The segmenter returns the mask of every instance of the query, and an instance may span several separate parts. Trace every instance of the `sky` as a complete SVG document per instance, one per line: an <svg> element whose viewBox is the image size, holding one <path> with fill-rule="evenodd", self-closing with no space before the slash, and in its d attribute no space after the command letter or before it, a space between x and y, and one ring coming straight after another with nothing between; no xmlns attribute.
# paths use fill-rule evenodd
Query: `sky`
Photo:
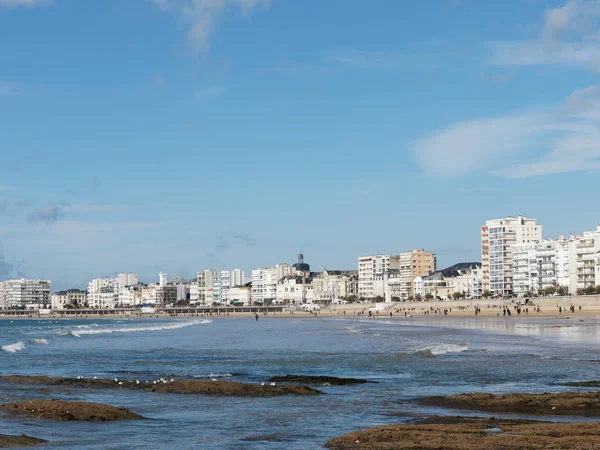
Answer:
<svg viewBox="0 0 600 450"><path fill-rule="evenodd" d="M202 268L247 270L295 260L301 250L313 270L356 268L357 256L423 248L437 254L439 267L480 259L480 227L487 219L522 215L538 219L546 238L595 229L600 219L600 0L507 0L500 2L473 0L434 0L423 2L388 0L133 0L117 2L98 0L0 0L0 280L22 276L52 280L54 288L85 287L92 278L132 271L148 283L158 280L158 271L191 279Z"/></svg>

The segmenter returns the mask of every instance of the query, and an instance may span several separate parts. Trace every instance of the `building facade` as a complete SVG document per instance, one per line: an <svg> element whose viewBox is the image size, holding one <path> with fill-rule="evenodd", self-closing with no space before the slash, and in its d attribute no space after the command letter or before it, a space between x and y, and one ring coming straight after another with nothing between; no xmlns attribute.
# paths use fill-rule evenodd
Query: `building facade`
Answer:
<svg viewBox="0 0 600 450"><path fill-rule="evenodd" d="M481 250L482 258L483 290L499 296L513 296L513 288L512 255L511 246L515 244L533 243L542 241L542 226L538 224L535 219L529 219L521 216L490 220L481 228Z"/></svg>
<svg viewBox="0 0 600 450"><path fill-rule="evenodd" d="M87 292L77 289L71 289L64 291L58 291L52 294L51 299L51 308L54 309L77 308L82 308L86 306L87 300Z"/></svg>
<svg viewBox="0 0 600 450"><path fill-rule="evenodd" d="M400 257L397 255L386 254L384 255L375 255L360 257L358 259L358 297L362 299L372 299L376 297L376 291L379 292L381 290L375 284L375 278L381 278L391 270L398 270L400 267Z"/></svg>
<svg viewBox="0 0 600 450"><path fill-rule="evenodd" d="M18 308L31 309L39 309L51 306L51 282L48 280L36 280L21 278L23 279L16 279L0 282L0 308L5 309L14 309Z"/></svg>

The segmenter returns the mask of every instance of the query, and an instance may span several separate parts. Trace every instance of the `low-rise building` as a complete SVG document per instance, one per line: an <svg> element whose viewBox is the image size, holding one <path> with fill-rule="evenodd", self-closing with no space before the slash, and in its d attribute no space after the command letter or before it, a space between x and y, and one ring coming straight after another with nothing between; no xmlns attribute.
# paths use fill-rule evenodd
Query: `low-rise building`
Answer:
<svg viewBox="0 0 600 450"><path fill-rule="evenodd" d="M423 291L422 297L426 297L430 294L434 298L451 299L456 292L467 298L480 298L482 289L482 280L481 263L477 262L468 262L466 263L459 263L442 270L437 271L430 275L422 277Z"/></svg>
<svg viewBox="0 0 600 450"><path fill-rule="evenodd" d="M51 299L51 308L54 309L79 308L85 307L87 302L87 292L77 289L70 289L63 291L58 291L52 294Z"/></svg>
<svg viewBox="0 0 600 450"><path fill-rule="evenodd" d="M326 267L323 272L317 274L313 274L312 279L312 285L315 302L322 303L330 303L337 299L343 299L352 296L357 296L358 290L358 270L328 270Z"/></svg>
<svg viewBox="0 0 600 450"><path fill-rule="evenodd" d="M230 304L240 304L248 307L252 303L251 296L252 287L251 289L251 283L247 283L247 284L239 286L232 286L229 291Z"/></svg>

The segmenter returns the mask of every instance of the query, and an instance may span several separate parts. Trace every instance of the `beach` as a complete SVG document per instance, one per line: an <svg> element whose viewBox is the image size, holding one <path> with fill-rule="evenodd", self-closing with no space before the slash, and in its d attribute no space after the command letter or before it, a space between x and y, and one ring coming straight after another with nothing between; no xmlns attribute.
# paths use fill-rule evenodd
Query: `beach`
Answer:
<svg viewBox="0 0 600 450"><path fill-rule="evenodd" d="M583 317L600 315L600 295L584 296L536 297L529 298L529 302L525 304L525 299L488 299L433 301L413 301L388 303L355 303L322 305L320 310L313 313L282 306L268 308L247 306L243 308L251 311L243 312L235 311L242 308L212 307L198 307L208 312L188 312L187 308L165 308L162 312L155 314L143 314L138 310L132 309L123 314L110 310L95 310L89 313L72 310L67 310L68 316L61 313L40 314L36 311L27 312L17 315L0 314L0 319L44 318L61 319L74 319L157 318L189 317L216 318L238 317L251 318L257 314L261 317L298 318L368 316L371 310L371 318L383 317L397 319L426 315L432 317L446 316L459 317L475 316L475 307L479 307L477 316L488 317L503 317L503 310L508 308L512 311L509 318L520 317L562 317L570 314ZM518 303L521 307L521 313L517 312ZM570 313L571 306L575 306L575 311Z"/></svg>

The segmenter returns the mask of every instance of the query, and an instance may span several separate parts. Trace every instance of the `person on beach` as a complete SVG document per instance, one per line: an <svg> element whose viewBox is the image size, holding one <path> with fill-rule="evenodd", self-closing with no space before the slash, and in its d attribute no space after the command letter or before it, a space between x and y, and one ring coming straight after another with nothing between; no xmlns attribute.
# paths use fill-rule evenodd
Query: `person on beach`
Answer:
<svg viewBox="0 0 600 450"><path fill-rule="evenodd" d="M259 317L257 313L255 313L255 320L258 321L259 319Z"/></svg>

